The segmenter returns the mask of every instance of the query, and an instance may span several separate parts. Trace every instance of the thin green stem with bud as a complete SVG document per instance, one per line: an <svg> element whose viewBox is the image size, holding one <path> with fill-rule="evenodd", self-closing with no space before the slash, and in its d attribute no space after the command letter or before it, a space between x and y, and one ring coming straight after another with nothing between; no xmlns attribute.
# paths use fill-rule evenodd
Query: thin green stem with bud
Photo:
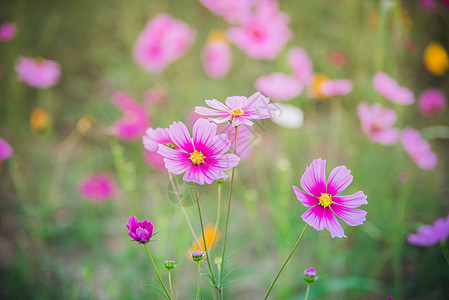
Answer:
<svg viewBox="0 0 449 300"><path fill-rule="evenodd" d="M308 228L308 224L306 224L303 231L289 255L279 271L273 282L271 284L268 291L267 292L264 299L266 300L280 275L283 270L293 254L296 249L301 241L305 233L307 228Z"/></svg>
<svg viewBox="0 0 449 300"><path fill-rule="evenodd" d="M170 300L172 300L172 298L168 292L166 288L164 283L161 278L158 271L153 259L148 248L146 244L144 244L146 250L150 259L157 276L166 294L169 299Z"/></svg>
<svg viewBox="0 0 449 300"><path fill-rule="evenodd" d="M174 299L173 294L172 284L171 279L171 274L170 270L168 270L168 274L169 284L170 294L172 298L173 299Z"/></svg>
<svg viewBox="0 0 449 300"><path fill-rule="evenodd" d="M310 281L307 286L306 294L305 299L306 300L308 300L310 288L310 284L311 286Z"/></svg>
<svg viewBox="0 0 449 300"><path fill-rule="evenodd" d="M225 256L227 237L228 227L230 212L232 195L235 172L235 168L237 167L233 167L232 172L230 186L230 191L229 195L228 206L226 222L224 239L222 257L222 263L219 286L219 292L220 298L221 300L223 296L222 293L222 285L223 275ZM235 127L234 146L234 155L236 154L237 146L237 130L238 126Z"/></svg>
<svg viewBox="0 0 449 300"><path fill-rule="evenodd" d="M214 274L213 274L209 259L208 251L205 238L204 229L203 224L201 211L199 203L198 195L197 194L196 183L193 184L194 188L194 191L197 205L199 216L200 223L202 236L206 258L207 262L211 277L212 282L214 287L217 288L217 285L214 278Z"/></svg>
<svg viewBox="0 0 449 300"><path fill-rule="evenodd" d="M196 262L198 263L198 286L196 300L200 299L199 298L200 290L201 274L200 265L200 261Z"/></svg>

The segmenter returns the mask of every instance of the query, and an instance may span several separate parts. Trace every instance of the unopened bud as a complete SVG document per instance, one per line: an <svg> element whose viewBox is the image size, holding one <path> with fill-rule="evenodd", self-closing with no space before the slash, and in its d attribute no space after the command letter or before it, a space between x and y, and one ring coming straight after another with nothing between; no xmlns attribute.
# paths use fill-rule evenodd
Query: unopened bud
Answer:
<svg viewBox="0 0 449 300"><path fill-rule="evenodd" d="M305 270L303 274L305 276L303 277L306 282L311 283L315 282L318 278L316 271L314 268L310 268L306 270Z"/></svg>
<svg viewBox="0 0 449 300"><path fill-rule="evenodd" d="M199 250L194 250L196 251L191 252L191 256L192 260L196 261L197 262L201 261L204 257L204 253L203 252Z"/></svg>
<svg viewBox="0 0 449 300"><path fill-rule="evenodd" d="M170 270L176 267L175 262L176 261L170 260L165 260L167 261L163 262L163 264L167 270Z"/></svg>

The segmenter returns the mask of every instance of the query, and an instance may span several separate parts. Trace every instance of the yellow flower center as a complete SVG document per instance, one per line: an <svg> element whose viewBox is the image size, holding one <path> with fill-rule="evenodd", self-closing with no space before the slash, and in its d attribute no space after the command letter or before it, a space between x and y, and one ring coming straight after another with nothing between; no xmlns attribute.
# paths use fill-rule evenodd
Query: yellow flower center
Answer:
<svg viewBox="0 0 449 300"><path fill-rule="evenodd" d="M196 150L190 155L190 160L191 160L193 164L197 164L198 165L204 162L205 156L200 152Z"/></svg>
<svg viewBox="0 0 449 300"><path fill-rule="evenodd" d="M322 84L327 81L329 81L329 77L326 76L321 74L315 74L312 81L309 86L308 89L309 97L314 98L321 99L328 98L324 94L322 90Z"/></svg>
<svg viewBox="0 0 449 300"><path fill-rule="evenodd" d="M237 108L236 109L232 109L230 112L231 115L236 116L241 116L245 113L241 110L243 109Z"/></svg>
<svg viewBox="0 0 449 300"><path fill-rule="evenodd" d="M319 204L325 208L328 207L330 207L332 203L332 196L326 193L322 193L320 197L319 198Z"/></svg>

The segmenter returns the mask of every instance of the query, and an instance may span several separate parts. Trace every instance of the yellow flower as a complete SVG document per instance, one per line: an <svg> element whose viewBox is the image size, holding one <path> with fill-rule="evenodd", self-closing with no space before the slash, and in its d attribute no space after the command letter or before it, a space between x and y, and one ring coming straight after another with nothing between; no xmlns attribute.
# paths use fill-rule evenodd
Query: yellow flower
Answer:
<svg viewBox="0 0 449 300"><path fill-rule="evenodd" d="M52 122L52 118L51 114L46 111L42 108L41 107L37 107L32 110L30 118L30 122L31 128L35 133L44 131L50 128Z"/></svg>
<svg viewBox="0 0 449 300"><path fill-rule="evenodd" d="M449 67L449 60L448 55L446 51L440 43L430 43L426 48L424 52L423 60L426 67L428 71L435 75L440 76L446 72Z"/></svg>
<svg viewBox="0 0 449 300"><path fill-rule="evenodd" d="M216 235L215 233L215 229L214 225L210 224L208 224L204 230L204 232L206 244L208 251L210 250L212 246L216 247L215 246L217 242L221 237L221 233L218 229ZM193 251L200 250L204 251L204 244L202 234L199 238L199 243L203 249L200 249L200 248L197 242L193 242L192 246L189 251L190 253ZM215 237L215 242L214 239L214 235Z"/></svg>

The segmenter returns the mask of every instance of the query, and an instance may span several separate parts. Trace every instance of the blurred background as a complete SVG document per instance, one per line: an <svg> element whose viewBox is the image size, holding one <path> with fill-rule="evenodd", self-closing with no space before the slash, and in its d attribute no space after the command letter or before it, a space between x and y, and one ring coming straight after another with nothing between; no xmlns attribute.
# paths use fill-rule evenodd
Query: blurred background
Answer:
<svg viewBox="0 0 449 300"><path fill-rule="evenodd" d="M146 155L141 138L122 139L113 125L124 115L116 105L119 92L125 93L145 109L146 127L167 127L175 121L183 121L191 129L194 106L204 105L205 98L223 100L232 95L251 96L256 90L254 83L261 76L276 72L292 73L286 60L291 47L303 47L313 63L313 71L334 78L352 80L353 88L349 94L320 99L312 98L306 87L300 95L288 100L289 104L301 109L304 117L295 128L287 128L269 120L259 121L252 131L252 154L237 167L229 231L226 299L262 299L270 283L304 227L301 216L306 209L296 198L292 190L311 161L320 157L327 159L327 172L340 165L346 165L355 179L345 194L363 190L368 197L367 219L362 226L353 227L343 224L347 238L331 240L329 232L309 229L271 295L276 299L304 299L306 286L301 273L312 266L317 269L319 280L312 286L310 299L425 299L445 299L449 293L449 268L439 246L419 247L407 243L407 236L424 224L430 224L449 213L448 143L449 125L447 110L435 116L425 116L419 111L417 96L427 88L437 88L449 95L448 73L436 74L426 62L424 53L429 44L438 43L444 50L449 48L449 12L447 1L387 1L325 0L279 1L279 10L289 16L292 36L272 60L252 58L234 44L230 44L232 61L229 72L221 78L212 78L203 68L201 54L213 30L226 30L233 26L197 1L119 1L54 0L34 1L0 1L0 23L11 22L17 26L14 37L0 43L0 134L13 148L13 155L2 162L0 177L0 298L7 299L162 299L148 284L158 282L143 247L130 241L125 224L131 215L151 221L157 234L149 245L161 273L166 278L161 261L175 259L178 266L172 271L173 283L179 299L192 299L196 294L196 264L187 257L194 240L184 217L183 208L198 235L200 231L196 208L187 192L181 204L174 199L167 172L155 166ZM360 129L357 107L361 101L378 102L397 111L396 128L412 127L420 131L438 157L438 164L431 170L420 169L404 150L400 142L390 147L372 141ZM181 57L159 72L149 72L133 58L133 47L147 23L162 12L184 22L196 32L193 44ZM55 84L47 88L32 87L15 71L20 56L57 61L60 66L60 76ZM383 98L372 85L373 75L382 70L413 92L416 99L412 105L398 105ZM206 225L216 223L217 184L202 186L200 200ZM90 197L82 190L90 176L105 175L107 196ZM222 230L230 182L226 178L222 190ZM213 293L203 276L203 299L213 299ZM212 252L212 259L221 252L221 238Z"/></svg>

